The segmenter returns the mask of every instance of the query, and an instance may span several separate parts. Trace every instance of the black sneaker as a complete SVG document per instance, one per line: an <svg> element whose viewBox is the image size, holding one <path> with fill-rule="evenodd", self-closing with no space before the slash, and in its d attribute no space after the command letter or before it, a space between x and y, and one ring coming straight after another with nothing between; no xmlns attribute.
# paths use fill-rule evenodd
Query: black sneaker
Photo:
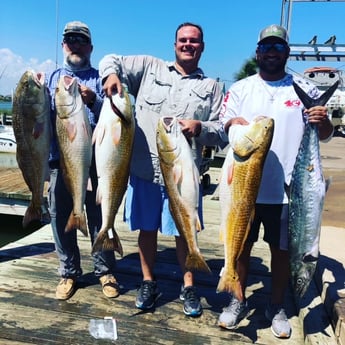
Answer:
<svg viewBox="0 0 345 345"><path fill-rule="evenodd" d="M153 308L154 305L156 300L157 300L160 295L159 291L157 287L157 283L156 281L144 280L146 281L142 281L140 288L138 290L135 304L138 309L146 310L149 309Z"/></svg>
<svg viewBox="0 0 345 345"><path fill-rule="evenodd" d="M183 308L185 315L190 316L200 316L202 313L202 307L200 302L200 298L198 296L196 292L196 288L193 286L189 286L185 288L182 285L180 296L180 300L184 301L184 306Z"/></svg>

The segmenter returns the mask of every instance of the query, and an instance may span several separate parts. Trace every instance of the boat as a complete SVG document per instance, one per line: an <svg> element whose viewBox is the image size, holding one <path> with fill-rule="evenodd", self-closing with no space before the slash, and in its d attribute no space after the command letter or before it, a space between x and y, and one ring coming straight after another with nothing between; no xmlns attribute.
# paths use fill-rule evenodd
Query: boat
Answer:
<svg viewBox="0 0 345 345"><path fill-rule="evenodd" d="M335 128L335 136L345 136L345 96L344 77L343 71L333 67L315 67L304 70L304 77L312 82L323 92L337 81L341 82L340 83L337 89L329 100L326 104L328 111L331 115L332 122Z"/></svg>
<svg viewBox="0 0 345 345"><path fill-rule="evenodd" d="M17 143L16 145L16 140L14 134L14 132L12 126L4 125L0 125L0 152L5 153L16 153Z"/></svg>

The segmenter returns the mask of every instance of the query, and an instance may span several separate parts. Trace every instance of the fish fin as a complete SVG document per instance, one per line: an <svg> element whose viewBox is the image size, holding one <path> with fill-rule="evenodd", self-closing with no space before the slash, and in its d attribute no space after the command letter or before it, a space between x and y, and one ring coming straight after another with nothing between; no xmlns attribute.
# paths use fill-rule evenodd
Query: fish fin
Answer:
<svg viewBox="0 0 345 345"><path fill-rule="evenodd" d="M200 252L195 251L194 253L191 253L187 255L185 265L187 270L196 271L204 271L208 273L211 273L211 270L203 257Z"/></svg>
<svg viewBox="0 0 345 345"><path fill-rule="evenodd" d="M87 181L87 183L86 190L92 192L93 190L92 182L90 176Z"/></svg>
<svg viewBox="0 0 345 345"><path fill-rule="evenodd" d="M102 198L102 194L101 194L99 186L98 185L96 192L96 204L99 205L101 204Z"/></svg>
<svg viewBox="0 0 345 345"><path fill-rule="evenodd" d="M112 125L112 139L115 146L118 146L121 138L121 126L118 126L116 123Z"/></svg>
<svg viewBox="0 0 345 345"><path fill-rule="evenodd" d="M27 228L30 223L34 221L41 221L42 216L41 207L37 207L32 204L32 202L31 201L28 207L25 212L22 222L22 225L24 229Z"/></svg>
<svg viewBox="0 0 345 345"><path fill-rule="evenodd" d="M229 164L227 176L227 184L229 185L231 184L233 179L234 165L232 162L230 166Z"/></svg>
<svg viewBox="0 0 345 345"><path fill-rule="evenodd" d="M319 257L316 257L311 254L305 254L304 256L303 254L303 259L301 260L305 263L310 262L317 262L318 258Z"/></svg>
<svg viewBox="0 0 345 345"><path fill-rule="evenodd" d="M101 145L105 136L105 129L104 125L99 125L101 124L97 125L95 131L97 130L97 134L96 132L93 133L94 141L97 142L98 145Z"/></svg>
<svg viewBox="0 0 345 345"><path fill-rule="evenodd" d="M68 121L66 125L66 128L67 136L71 143L72 142L73 142L76 136L77 132L77 128L74 122L70 121Z"/></svg>
<svg viewBox="0 0 345 345"><path fill-rule="evenodd" d="M197 232L201 232L202 228L199 216L197 214L196 221L196 227L195 227Z"/></svg>
<svg viewBox="0 0 345 345"><path fill-rule="evenodd" d="M173 168L173 174L174 182L177 186L178 185L182 177L182 166L181 168L180 164L175 164Z"/></svg>
<svg viewBox="0 0 345 345"><path fill-rule="evenodd" d="M102 251L115 251L119 253L122 258L123 256L123 250L121 242L117 233L115 229L111 228L112 229L104 229L99 232L95 241L92 248L92 254ZM112 238L109 238L109 231L111 231L111 234Z"/></svg>
<svg viewBox="0 0 345 345"><path fill-rule="evenodd" d="M38 139L44 132L44 128L45 124L41 122L36 121L32 132L32 135L34 139Z"/></svg>
<svg viewBox="0 0 345 345"><path fill-rule="evenodd" d="M87 238L88 235L88 228L86 223L86 219L85 212L79 215L80 214L74 214L72 209L72 211L68 220L67 224L65 228L65 232L67 232L76 229L80 230Z"/></svg>
<svg viewBox="0 0 345 345"><path fill-rule="evenodd" d="M299 97L306 109L308 109L314 106L321 105L325 105L337 88L339 83L339 79L318 98L316 99L311 98L302 88L297 85L297 83L293 82L293 86L296 93L298 97Z"/></svg>
<svg viewBox="0 0 345 345"><path fill-rule="evenodd" d="M98 129L98 124L97 124L93 132L92 137L92 145L94 145L96 143L98 135L99 127Z"/></svg>

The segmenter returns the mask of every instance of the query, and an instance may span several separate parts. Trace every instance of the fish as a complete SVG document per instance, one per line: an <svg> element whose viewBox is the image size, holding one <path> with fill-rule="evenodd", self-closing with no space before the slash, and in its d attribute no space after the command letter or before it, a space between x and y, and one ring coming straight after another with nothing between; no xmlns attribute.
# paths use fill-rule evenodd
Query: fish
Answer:
<svg viewBox="0 0 345 345"><path fill-rule="evenodd" d="M292 173L290 184L287 189L287 193L289 197L289 212L288 241L291 281L295 296L302 298L306 292L314 274L319 255L319 244L322 218L322 214L327 185L323 173L320 151L318 129L317 125L307 122L298 152ZM313 99L306 94L296 83L293 84L295 91L302 102L306 109L318 105L325 105L338 86L338 82L336 82L317 99Z"/></svg>
<svg viewBox="0 0 345 345"><path fill-rule="evenodd" d="M274 120L269 117L260 116L254 119L247 125L232 125L229 130L229 148L221 170L221 174L219 186L219 198L221 209L220 237L224 245L224 266L216 289L217 293L222 292L228 292L241 301L242 297L241 287L238 274L236 270L237 261L243 250L244 245L249 233L255 212L255 205L261 181L265 159L270 148L274 131Z"/></svg>
<svg viewBox="0 0 345 345"><path fill-rule="evenodd" d="M28 207L25 212L22 222L23 228L25 228L34 221L38 221L43 225L51 222L49 211L44 196L44 187L45 183L48 179L49 171L48 163L51 134L50 109L50 99L48 90L45 81L45 74L31 70L27 70L22 75L14 92L12 120L13 130L17 145L16 152L16 159L26 184L31 192L31 199Z"/></svg>
<svg viewBox="0 0 345 345"><path fill-rule="evenodd" d="M102 225L100 230L93 245L92 252L111 250L115 250L123 257L123 249L119 238L114 227L115 218L127 188L135 127L135 121L131 101L128 93L124 90L122 97L117 93L109 98L104 99L99 119L93 134L93 142L95 145L95 154L98 183L96 202L101 205L102 213Z"/></svg>
<svg viewBox="0 0 345 345"><path fill-rule="evenodd" d="M60 77L55 93L56 119L56 127L57 139L60 155L60 164L66 186L70 193L73 200L73 207L65 228L65 232L78 229L86 236L88 236L88 229L84 207L92 155L92 131L87 114L86 108L79 91L78 82L76 78L65 75Z"/></svg>
<svg viewBox="0 0 345 345"><path fill-rule="evenodd" d="M169 207L179 233L186 241L188 249L185 265L188 270L204 271L210 273L211 271L209 267L201 253L197 243L197 232L201 231L201 225L198 212L200 175L192 154L191 148L185 136L183 135L181 127L176 117L168 116L159 118L158 122L156 135L157 149L160 162L160 166L169 201Z"/></svg>

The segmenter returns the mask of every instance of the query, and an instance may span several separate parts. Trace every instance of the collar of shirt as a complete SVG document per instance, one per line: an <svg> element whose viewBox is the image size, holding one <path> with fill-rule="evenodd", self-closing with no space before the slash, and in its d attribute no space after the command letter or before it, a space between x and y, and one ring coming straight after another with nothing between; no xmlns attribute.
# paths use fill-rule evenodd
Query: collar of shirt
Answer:
<svg viewBox="0 0 345 345"><path fill-rule="evenodd" d="M204 78L204 73L201 68L197 68L194 72L187 76L190 78L193 77L195 78L202 79ZM176 69L175 64L175 62L168 62L167 64L170 71L174 70L175 71L179 74L181 73Z"/></svg>

